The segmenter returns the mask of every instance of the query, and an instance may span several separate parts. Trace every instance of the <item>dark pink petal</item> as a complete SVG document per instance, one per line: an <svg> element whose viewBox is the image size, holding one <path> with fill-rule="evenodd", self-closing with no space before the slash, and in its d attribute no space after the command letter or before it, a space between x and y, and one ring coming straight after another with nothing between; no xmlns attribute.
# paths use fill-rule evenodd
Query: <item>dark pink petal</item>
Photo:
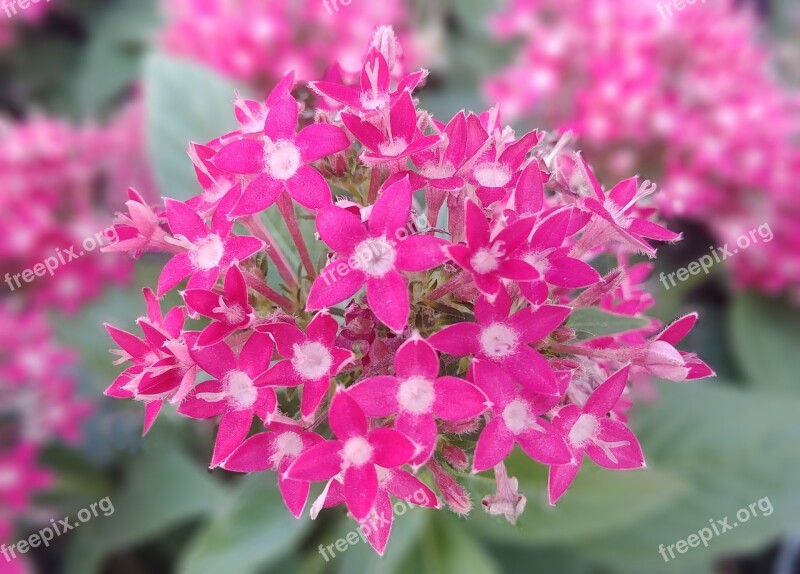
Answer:
<svg viewBox="0 0 800 574"><path fill-rule="evenodd" d="M253 382L256 387L262 387L266 386L273 387L295 387L301 385L303 382L289 360L285 360L277 363L265 373L256 378Z"/></svg>
<svg viewBox="0 0 800 574"><path fill-rule="evenodd" d="M280 322L263 325L258 327L261 331L271 334L276 343L278 352L283 358L290 359L294 357L294 345L301 345L306 342L306 337L300 329L293 324Z"/></svg>
<svg viewBox="0 0 800 574"><path fill-rule="evenodd" d="M571 211L566 209L561 211L555 212L539 223L533 234L531 241L532 247L538 252L547 252L547 250L560 248L563 246L571 219Z"/></svg>
<svg viewBox="0 0 800 574"><path fill-rule="evenodd" d="M234 236L227 241L225 245L226 255L231 262L241 262L256 254L264 248L265 244L262 240L251 236Z"/></svg>
<svg viewBox="0 0 800 574"><path fill-rule="evenodd" d="M338 388L331 402L329 417L329 425L336 437L342 440L356 436L363 436L367 434L368 427L366 418L364 413L358 405L343 389Z"/></svg>
<svg viewBox="0 0 800 574"><path fill-rule="evenodd" d="M303 206L311 210L317 210L332 204L330 187L327 182L317 170L308 166L302 166L297 171L295 175L285 183L287 191L292 198Z"/></svg>
<svg viewBox="0 0 800 574"><path fill-rule="evenodd" d="M366 228L358 216L351 212L336 206L329 206L318 211L316 219L316 228L322 240L335 252L347 255L353 252L358 244L367 238Z"/></svg>
<svg viewBox="0 0 800 574"><path fill-rule="evenodd" d="M715 371L709 367L706 363L699 359L695 358L694 361L687 361L687 366L690 370L685 380L694 380L716 376Z"/></svg>
<svg viewBox="0 0 800 574"><path fill-rule="evenodd" d="M301 130L296 139L295 143L300 150L301 156L303 163L310 163L344 150L350 146L350 141L345 132L337 126L330 124L312 124Z"/></svg>
<svg viewBox="0 0 800 574"><path fill-rule="evenodd" d="M139 362L151 352L150 346L144 341L133 335L125 331L120 330L106 323L104 326L109 335L119 347Z"/></svg>
<svg viewBox="0 0 800 574"><path fill-rule="evenodd" d="M571 464L561 465L554 465L550 466L548 481L549 503L554 506L558 500L563 496L572 483L580 468L582 462L580 459Z"/></svg>
<svg viewBox="0 0 800 574"><path fill-rule="evenodd" d="M299 108L297 103L290 95L286 95L278 100L271 108L267 117L264 131L267 136L274 141L285 140L293 140L296 133L299 112Z"/></svg>
<svg viewBox="0 0 800 574"><path fill-rule="evenodd" d="M332 376L338 375L347 366L354 361L355 355L353 352L346 349L338 348L332 348L331 353L333 358L332 362L331 371Z"/></svg>
<svg viewBox="0 0 800 574"><path fill-rule="evenodd" d="M508 324L512 326L520 335L520 339L526 343L537 342L543 339L549 335L566 321L573 308L567 306L553 305L543 305L534 311L529 308L523 309L508 319Z"/></svg>
<svg viewBox="0 0 800 574"><path fill-rule="evenodd" d="M386 417L397 412L398 408L397 394L400 382L394 377L386 376L366 378L347 390L348 394L353 398L368 417Z"/></svg>
<svg viewBox="0 0 800 574"><path fill-rule="evenodd" d="M411 143L417 129L417 113L410 92L406 91L400 97L390 110L390 119L394 138L403 138L406 142Z"/></svg>
<svg viewBox="0 0 800 574"><path fill-rule="evenodd" d="M246 473L261 472L273 468L273 464L270 458L274 451L274 444L275 438L280 434L271 432L263 432L252 436L242 443L225 461L221 466L225 469L234 472Z"/></svg>
<svg viewBox="0 0 800 574"><path fill-rule="evenodd" d="M242 174L254 174L259 173L264 169L265 161L265 154L264 145L261 140L243 139L234 142L225 146L213 157L211 161L214 166L222 170L233 173Z"/></svg>
<svg viewBox="0 0 800 574"><path fill-rule="evenodd" d="M438 433L437 425L432 414L426 414L416 415L406 412L401 412L398 416L395 423L397 430L412 440L413 440L416 446L416 450L412 452L413 457L410 461L414 467L421 467L429 461L434 452Z"/></svg>
<svg viewBox="0 0 800 574"><path fill-rule="evenodd" d="M544 464L567 464L574 460L571 450L567 445L563 435L544 420L538 419L537 424L545 429L543 432L534 429L530 429L518 435L516 439L522 449L531 459Z"/></svg>
<svg viewBox="0 0 800 574"><path fill-rule="evenodd" d="M325 81L309 82L309 87L317 93L340 103L350 108L356 108L360 107L360 95L358 91L352 88L332 82Z"/></svg>
<svg viewBox="0 0 800 574"><path fill-rule="evenodd" d="M345 470L344 485L345 498L348 509L356 520L360 521L366 518L370 513L375 502L378 492L378 480L376 468L373 464L368 463L359 467L351 466Z"/></svg>
<svg viewBox="0 0 800 574"><path fill-rule="evenodd" d="M415 272L428 270L438 266L447 261L447 254L442 249L449 244L443 239L429 235L413 235L400 242L397 248L397 258L394 264L401 271Z"/></svg>
<svg viewBox="0 0 800 574"><path fill-rule="evenodd" d="M373 508L368 517L360 522L360 528L370 544L379 555L383 556L390 536L394 515L391 500L387 492L379 489Z"/></svg>
<svg viewBox="0 0 800 574"><path fill-rule="evenodd" d="M639 185L638 177L632 177L618 183L609 193L609 197L618 208L625 208L634 198L638 189Z"/></svg>
<svg viewBox="0 0 800 574"><path fill-rule="evenodd" d="M329 264L320 274L314 282L309 293L306 309L310 311L315 311L327 308L337 304L355 295L365 283L366 277L362 271L350 268L345 261L338 259ZM347 273L340 273L336 270L341 268L342 264L347 269Z"/></svg>
<svg viewBox="0 0 800 574"><path fill-rule="evenodd" d="M474 308L474 312L477 320L481 325L486 326L496 322L506 322L511 308L511 300L506 289L501 289L495 300L491 302L484 296L480 296L476 301Z"/></svg>
<svg viewBox="0 0 800 574"><path fill-rule="evenodd" d="M396 468L391 471L390 478L387 484L387 489L392 495L401 500L420 506L431 508L438 508L440 505L437 495L426 484L405 470Z"/></svg>
<svg viewBox="0 0 800 574"><path fill-rule="evenodd" d="M230 411L223 415L218 429L211 464L212 468L217 466L229 456L246 438L251 426L253 418L253 411L249 409L242 410Z"/></svg>
<svg viewBox="0 0 800 574"><path fill-rule="evenodd" d="M368 439L373 448L373 459L374 463L385 468L393 468L405 464L414 456L415 450L415 445L406 435L399 431L391 428L384 427L371 431L368 436Z"/></svg>
<svg viewBox="0 0 800 574"><path fill-rule="evenodd" d="M278 406L278 402L277 395L274 389L269 387L263 387L257 389L257 398L255 403L253 406L254 414L266 424L273 417L277 414Z"/></svg>
<svg viewBox="0 0 800 574"><path fill-rule="evenodd" d="M466 218L465 222L466 240L471 250L476 251L480 248L485 247L489 245L490 231L489 223L485 216L483 211L478 205L471 201L466 201Z"/></svg>
<svg viewBox="0 0 800 574"><path fill-rule="evenodd" d="M372 93L376 88L379 94L383 94L387 93L390 87L390 71L386 60L379 50L373 47L366 56L360 77L360 87L362 93Z"/></svg>
<svg viewBox="0 0 800 574"><path fill-rule="evenodd" d="M159 297L162 297L178 285L190 275L194 272L188 253L181 253L176 255L166 264L159 277L157 293Z"/></svg>
<svg viewBox="0 0 800 574"><path fill-rule="evenodd" d="M310 483L305 481L300 481L289 479L283 476L278 476L278 484L281 495L287 508L295 518L300 518L302 514L307 501L310 489Z"/></svg>
<svg viewBox="0 0 800 574"><path fill-rule="evenodd" d="M502 283L499 278L493 275L487 275L473 274L473 279L478 290L492 301L497 297L504 288Z"/></svg>
<svg viewBox="0 0 800 574"><path fill-rule="evenodd" d="M408 178L403 178L381 190L377 200L370 213L368 224L369 234L374 237L386 236L391 239L395 238L397 230L406 226L410 218L412 198L412 191L410 182Z"/></svg>
<svg viewBox="0 0 800 574"><path fill-rule="evenodd" d="M269 367L273 355L274 345L272 338L266 333L256 331L252 333L240 352L239 360L239 364L242 369L251 379L255 379L266 371Z"/></svg>
<svg viewBox="0 0 800 574"><path fill-rule="evenodd" d="M435 415L441 419L455 422L475 418L487 410L489 400L481 390L464 380L459 378L446 376L435 380L435 399L433 409Z"/></svg>
<svg viewBox="0 0 800 574"><path fill-rule="evenodd" d="M586 450L587 455L598 465L609 469L620 470L643 468L645 464L643 454L639 443L632 431L626 426L622 422L608 418L602 418L600 422L599 434L594 441L587 445Z"/></svg>
<svg viewBox="0 0 800 574"><path fill-rule="evenodd" d="M212 311L220 306L220 295L211 291L196 289L190 289L183 292L183 297L186 304L190 309L206 317L215 318L219 318L218 314Z"/></svg>
<svg viewBox="0 0 800 574"><path fill-rule="evenodd" d="M202 219L193 208L182 202L167 198L165 200L166 214L170 229L173 235L183 235L193 243L209 234L209 231Z"/></svg>
<svg viewBox="0 0 800 574"><path fill-rule="evenodd" d="M515 354L503 359L502 366L511 373L523 387L533 392L548 394L558 394L558 386L555 376L547 360L536 351L527 346L521 346Z"/></svg>
<svg viewBox="0 0 800 574"><path fill-rule="evenodd" d="M163 405L163 400L148 401L145 406L145 416L143 426L143 436L147 435L151 429Z"/></svg>
<svg viewBox="0 0 800 574"><path fill-rule="evenodd" d="M380 144L384 143L386 139L382 132L375 126L369 122L363 121L356 116L344 112L341 116L342 121L347 129L352 133L355 138L370 150L377 152Z"/></svg>
<svg viewBox="0 0 800 574"><path fill-rule="evenodd" d="M671 242L680 240L682 236L680 233L675 233L664 227L655 223L642 219L634 219L628 229L630 233L637 236L660 241Z"/></svg>
<svg viewBox="0 0 800 574"><path fill-rule="evenodd" d="M540 305L548 299L549 295L549 290L547 284L543 281L534 281L530 282L519 283L519 287L522 294L528 301L535 305Z"/></svg>
<svg viewBox="0 0 800 574"><path fill-rule="evenodd" d="M574 258L563 256L565 257L553 257L549 259L549 264L545 274L546 281L554 286L574 289L586 287L598 283L601 278L599 273L590 265L584 262Z"/></svg>
<svg viewBox="0 0 800 574"><path fill-rule="evenodd" d="M447 256L451 259L458 265L464 269L472 272L471 258L474 252L466 245L460 244L455 245L451 244L445 247L444 250Z"/></svg>
<svg viewBox="0 0 800 574"><path fill-rule="evenodd" d="M220 380L224 380L227 375L231 372L237 370L237 363L235 355L229 346L224 343L220 343L200 349L189 349L191 356L203 370Z"/></svg>
<svg viewBox="0 0 800 574"><path fill-rule="evenodd" d="M334 440L323 442L313 446L299 455L284 474L289 479L305 481L320 481L330 479L341 471L342 463L340 452L343 446L341 441Z"/></svg>
<svg viewBox="0 0 800 574"><path fill-rule="evenodd" d="M499 412L501 408L513 400L516 395L516 381L497 364L487 360L475 359L472 366L472 377L475 383L486 395L494 405L494 409Z"/></svg>
<svg viewBox="0 0 800 574"><path fill-rule="evenodd" d="M327 376L320 379L311 381L304 382L301 403L301 416L306 419L312 418L330 389L331 379Z"/></svg>
<svg viewBox="0 0 800 574"><path fill-rule="evenodd" d="M515 281L525 282L535 280L539 278L539 272L529 264L521 260L507 260L501 262L498 268L495 272L498 276Z"/></svg>
<svg viewBox="0 0 800 574"><path fill-rule="evenodd" d="M464 322L448 326L428 338L428 342L436 349L441 352L456 356L464 356L476 354L480 351L480 347L478 339L482 328L476 323L468 323Z"/></svg>
<svg viewBox="0 0 800 574"><path fill-rule="evenodd" d="M584 407L584 412L600 416L604 416L612 410L617 403L625 388L629 375L630 369L630 365L626 365L613 374L592 393L588 399Z"/></svg>
<svg viewBox="0 0 800 574"><path fill-rule="evenodd" d="M275 203L283 189L282 183L274 179L269 174L260 174L249 183L231 212L230 216L233 218L238 218L258 213L267 209Z"/></svg>
<svg viewBox="0 0 800 574"><path fill-rule="evenodd" d="M535 221L535 217L527 217L519 220L508 226L500 232L494 240L493 243L502 247L507 254L515 251L527 242L527 239L531 232Z"/></svg>
<svg viewBox="0 0 800 574"><path fill-rule="evenodd" d="M662 340L672 345L676 345L688 335L694 327L698 319L698 313L691 313L675 321L668 326L658 335L657 340Z"/></svg>
<svg viewBox="0 0 800 574"><path fill-rule="evenodd" d="M291 90L293 89L295 82L295 71L291 70L283 76L270 93L266 101L268 107L272 107L283 98L290 96Z"/></svg>
<svg viewBox="0 0 800 574"><path fill-rule="evenodd" d="M339 326L336 320L328 313L324 312L320 312L313 317L306 329L306 334L309 339L319 342L329 349L333 348L338 332Z"/></svg>
<svg viewBox="0 0 800 574"><path fill-rule="evenodd" d="M396 271L392 270L379 278L367 278L366 293L367 300L376 317L385 325L396 332L400 332L407 326L410 309L410 298L406 279Z"/></svg>
<svg viewBox="0 0 800 574"><path fill-rule="evenodd" d="M476 444L473 462L473 473L483 472L492 468L504 460L512 452L515 442L513 435L510 433L503 422L501 417L496 417L489 422L482 432Z"/></svg>
<svg viewBox="0 0 800 574"><path fill-rule="evenodd" d="M529 164L523 171L518 181L514 198L516 211L521 215L536 214L542 210L544 199L544 191L542 174L540 169L538 163L534 161Z"/></svg>
<svg viewBox="0 0 800 574"><path fill-rule="evenodd" d="M241 304L243 306L247 306L248 302L248 288L242 272L237 265L233 265L227 272L224 283L224 291L226 298Z"/></svg>
<svg viewBox="0 0 800 574"><path fill-rule="evenodd" d="M539 132L529 132L524 135L518 140L506 148L500 158L500 162L511 166L512 171L517 171L521 165L531 148L537 144L540 138Z"/></svg>
<svg viewBox="0 0 800 574"><path fill-rule="evenodd" d="M397 350L394 363L397 377L401 379L406 379L415 376L419 376L431 381L438 377L440 366L438 356L436 352L430 344L420 337L416 336L409 339Z"/></svg>
<svg viewBox="0 0 800 574"><path fill-rule="evenodd" d="M598 201L602 203L605 199L605 194L599 181L594 172L580 152L577 155L579 162L595 194Z"/></svg>
<svg viewBox="0 0 800 574"><path fill-rule="evenodd" d="M205 329L203 331L195 344L196 347L204 347L216 344L224 340L230 335L239 329L239 326L229 324L222 322L213 322Z"/></svg>
<svg viewBox="0 0 800 574"><path fill-rule="evenodd" d="M208 381L199 384L189 396L183 400L177 410L179 414L190 418L202 420L214 417L219 415L226 411L227 407L227 402L223 400L215 402L211 402L198 397L199 395L220 393L223 389L222 384L218 381Z"/></svg>

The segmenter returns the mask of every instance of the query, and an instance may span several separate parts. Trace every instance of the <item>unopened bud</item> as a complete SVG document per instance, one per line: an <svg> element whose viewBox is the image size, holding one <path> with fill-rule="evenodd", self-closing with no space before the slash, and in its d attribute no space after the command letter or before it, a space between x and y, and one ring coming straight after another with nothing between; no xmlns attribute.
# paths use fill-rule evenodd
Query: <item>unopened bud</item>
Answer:
<svg viewBox="0 0 800 574"><path fill-rule="evenodd" d="M453 476L444 469L435 461L431 460L428 465L434 479L435 484L442 494L444 501L451 511L460 516L466 516L472 511L472 503L468 493L465 488L458 483Z"/></svg>
<svg viewBox="0 0 800 574"><path fill-rule="evenodd" d="M447 462L454 468L459 471L465 471L469 465L469 460L464 450L452 445L447 445L442 448L442 454Z"/></svg>
<svg viewBox="0 0 800 574"><path fill-rule="evenodd" d="M677 382L684 381L688 375L690 371L679 351L669 343L659 340L652 342L648 345L644 359L644 367L652 374L661 378Z"/></svg>
<svg viewBox="0 0 800 574"><path fill-rule="evenodd" d="M393 71L402 53L395 32L391 26L380 26L376 31L373 38L372 46L382 54L388 65L389 70Z"/></svg>

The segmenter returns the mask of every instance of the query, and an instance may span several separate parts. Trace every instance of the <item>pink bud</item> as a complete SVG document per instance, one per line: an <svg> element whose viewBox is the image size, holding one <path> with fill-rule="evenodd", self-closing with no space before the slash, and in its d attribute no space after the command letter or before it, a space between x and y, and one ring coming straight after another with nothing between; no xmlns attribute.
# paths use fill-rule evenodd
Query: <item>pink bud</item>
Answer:
<svg viewBox="0 0 800 574"><path fill-rule="evenodd" d="M684 381L689 374L689 370L686 366L685 362L679 351L669 343L661 340L657 340L650 343L647 348L644 360L644 367L653 375L669 380L677 382Z"/></svg>
<svg viewBox="0 0 800 574"><path fill-rule="evenodd" d="M398 61L398 57L402 54L395 32L391 26L379 26L373 37L372 46L382 54L388 65L389 70L394 70Z"/></svg>
<svg viewBox="0 0 800 574"><path fill-rule="evenodd" d="M437 487L441 492L445 502L451 511L460 516L466 516L472 511L472 503L468 493L465 488L458 483L453 476L446 471L435 461L431 460L428 465L430 469Z"/></svg>
<svg viewBox="0 0 800 574"><path fill-rule="evenodd" d="M469 465L469 461L465 452L461 449L452 445L447 445L442 448L442 454L447 462L454 468L459 471L465 471Z"/></svg>

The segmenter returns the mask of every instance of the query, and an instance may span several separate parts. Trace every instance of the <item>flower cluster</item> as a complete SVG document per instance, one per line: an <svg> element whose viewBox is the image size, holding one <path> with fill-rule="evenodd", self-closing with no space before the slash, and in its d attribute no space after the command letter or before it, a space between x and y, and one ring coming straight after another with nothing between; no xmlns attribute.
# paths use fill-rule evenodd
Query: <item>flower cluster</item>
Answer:
<svg viewBox="0 0 800 574"><path fill-rule="evenodd" d="M514 520L525 504L507 504L515 483L502 463L515 446L550 469L549 499L553 504L565 493L587 454L596 464L613 469L636 469L645 466L639 443L626 424L628 379L649 374L679 382L714 375L701 359L676 347L696 323L696 314L683 317L662 331L654 320L599 337L575 330L569 320L587 312L639 318L653 301L640 287L651 267L627 262L638 253L655 255L654 241L675 241L680 237L654 222L655 210L644 201L654 187L630 178L606 192L580 155L567 151L537 131L520 136L500 124L497 109L481 114L461 112L445 124L418 108L411 93L426 79L423 71L392 81L388 59L398 48L372 44L364 58L359 83L311 82L310 89L326 102L298 132L301 106L293 96L294 74L286 75L264 102L237 100L234 107L242 128L207 144L189 146L202 194L184 203L167 198L164 208L153 208L134 195L118 218L120 249L169 253L156 292L145 290L147 315L138 320L141 337L107 325L125 369L106 394L145 402L147 430L167 401L190 418L220 420L210 465L238 472L276 471L286 507L298 517L306 506L311 481L327 483L310 512L344 503L359 524L371 524L369 542L382 554L391 531L391 495L413 504L468 513L471 505L460 473L495 470L499 494L483 500L487 510ZM162 310L159 298L180 287L182 304ZM265 225L262 214L275 205L284 222ZM287 252L275 238L284 228L296 248ZM614 269L603 277L591 264L600 257ZM302 218L315 222L315 238L303 235ZM188 318L203 319L200 330L188 328ZM263 430L251 435L255 417Z"/></svg>
<svg viewBox="0 0 800 574"><path fill-rule="evenodd" d="M522 36L525 40L513 64L486 83L486 92L512 115L534 119L549 126L570 129L581 136L583 149L606 178L637 171L662 182L664 190L659 202L666 215L692 219L708 227L720 245L734 242L744 232L769 222L776 239L745 251L731 261L738 284L770 292L790 291L800 295L800 240L797 203L800 150L796 144L799 113L796 95L780 85L769 68L771 55L758 41L758 18L731 0L702 4L663 18L654 4L632 0L514 0L495 20L495 34L504 40Z"/></svg>
<svg viewBox="0 0 800 574"><path fill-rule="evenodd" d="M351 2L347 6L339 5L341 14L326 10L321 1L257 0L171 0L163 2L168 21L162 41L170 52L197 60L220 72L255 86L273 85L287 70L294 69L300 78L313 79L321 76L335 59L341 64L329 71L334 74L358 71L364 45L369 42L376 27L380 22L390 21L399 26L398 32L407 38L409 19L406 6L402 0L384 0L380 2ZM403 65L403 53L396 53L391 63L399 74ZM416 54L404 54L413 62ZM328 5L336 8L337 2Z"/></svg>

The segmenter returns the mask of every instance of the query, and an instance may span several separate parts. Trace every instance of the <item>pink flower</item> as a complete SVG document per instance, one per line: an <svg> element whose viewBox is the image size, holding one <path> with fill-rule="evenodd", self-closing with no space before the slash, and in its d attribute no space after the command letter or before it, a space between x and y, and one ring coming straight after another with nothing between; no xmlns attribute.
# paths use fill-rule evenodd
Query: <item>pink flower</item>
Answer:
<svg viewBox="0 0 800 574"><path fill-rule="evenodd" d="M166 199L166 214L173 237L166 240L180 250L164 268L158 281L158 296L162 296L175 287L187 277L191 277L188 285L190 289L210 289L217 280L221 272L225 271L233 264L247 259L264 248L264 242L254 237L244 236L229 237L232 225L225 216L214 217L210 230L195 211L186 204L175 200Z"/></svg>
<svg viewBox="0 0 800 574"><path fill-rule="evenodd" d="M211 290L194 289L188 290L183 293L184 300L189 308L214 321L204 330L196 342L196 346L201 347L215 344L222 341L231 334L239 330L246 329L252 324L255 314L253 307L249 304L248 288L242 273L237 265L232 265L226 274L223 295Z"/></svg>
<svg viewBox="0 0 800 574"><path fill-rule="evenodd" d="M622 423L607 416L619 400L627 381L631 365L627 365L611 376L593 392L584 406L568 405L559 409L551 423L565 438L574 458L574 463L550 466L549 479L549 498L552 505L564 494L579 470L584 452L597 464L603 467L616 470L636 469L646 467L639 442L629 428Z"/></svg>
<svg viewBox="0 0 800 574"><path fill-rule="evenodd" d="M331 124L313 124L296 133L299 110L298 104L290 95L281 98L271 107L267 116L262 136L254 138L243 138L223 146L211 160L217 168L233 173L255 175L254 179L248 184L232 213L231 217L240 217L253 214L266 209L276 202L280 194L284 191L306 208L315 210L331 204L331 193L327 182L310 164L323 158L346 149L350 146L350 142L343 130Z"/></svg>
<svg viewBox="0 0 800 574"><path fill-rule="evenodd" d="M677 320L664 329L658 336L646 345L642 365L653 375L666 379L679 382L716 376L714 371L695 354L678 350L674 347L692 330L698 319L697 313L692 313Z"/></svg>
<svg viewBox="0 0 800 574"><path fill-rule="evenodd" d="M477 442L473 464L473 473L482 472L498 465L510 454L515 444L519 444L523 451L532 459L545 464L566 464L574 461L571 452L565 443L564 437L541 416L548 412L560 402L560 397L537 394L519 390L515 381L497 365L491 362L477 359L473 363L472 372L475 382L486 394L492 402L492 418L484 428Z"/></svg>
<svg viewBox="0 0 800 574"><path fill-rule="evenodd" d="M278 473L278 485L283 499L288 509L297 519L301 516L308 498L311 483L289 479L285 475L286 471L301 454L324 440L319 434L306 431L299 425L275 422L269 425L270 431L253 435L233 451L221 465L225 470L247 473L260 472L271 469Z"/></svg>
<svg viewBox="0 0 800 574"><path fill-rule="evenodd" d="M475 306L476 323L459 323L448 326L431 336L428 341L434 348L442 352L457 356L471 355L496 364L509 373L529 391L553 395L558 393L558 385L554 374L546 359L529 345L541 341L565 321L571 310L568 306L544 305L536 309L527 307L510 316L511 302L507 292L502 289L493 305L484 297L480 297Z"/></svg>
<svg viewBox="0 0 800 574"><path fill-rule="evenodd" d="M439 359L433 347L415 333L397 351L394 362L396 376L380 376L364 379L348 390L348 394L358 403L368 417L381 418L396 414L395 427L415 441L421 452L411 461L415 467L422 467L433 455L438 434L435 418L451 421L459 421L476 418L487 409L488 400L482 391L463 379L452 377L439 377Z"/></svg>
<svg viewBox="0 0 800 574"><path fill-rule="evenodd" d="M27 510L32 494L48 487L54 482L51 473L36 467L36 459L39 451L31 444L21 444L7 452L0 452L0 500L5 508L18 512Z"/></svg>
<svg viewBox="0 0 800 574"><path fill-rule="evenodd" d="M404 178L384 187L371 211L365 226L358 217L346 210L333 206L320 211L317 217L317 229L324 242L341 256L329 264L320 274L311 288L307 304L307 310L319 310L339 303L352 296L366 284L366 299L378 319L394 331L402 331L407 324L410 307L407 281L401 273L425 271L443 263L447 259L440 249L446 242L432 236L418 235L407 237L406 227L411 213L412 190L408 179Z"/></svg>
<svg viewBox="0 0 800 574"><path fill-rule="evenodd" d="M416 450L414 443L399 431L385 427L369 431L366 417L355 401L341 388L337 388L331 404L328 420L336 439L319 444L302 453L286 472L286 476L291 479L310 481L327 480L343 472L344 497L348 508L356 520L362 520L368 517L376 502L379 488L378 468L391 469L407 463L414 457Z"/></svg>
<svg viewBox="0 0 800 574"><path fill-rule="evenodd" d="M266 373L256 381L257 386L294 387L302 385L303 389L300 412L305 419L311 419L330 389L331 379L340 373L354 358L353 352L335 345L338 331L338 324L332 316L324 311L316 315L307 326L305 335L298 327L288 323L276 323L260 326L258 330L269 334L275 342L279 354L284 360L279 361Z"/></svg>
<svg viewBox="0 0 800 574"><path fill-rule="evenodd" d="M271 337L266 334L253 332L237 356L224 341L208 347L190 349L191 355L202 369L213 376L215 380L200 383L180 405L177 412L194 419L205 419L222 415L211 462L212 468L221 464L244 440L249 432L254 415L266 422L277 412L277 398L272 388L256 386L255 381L267 371L274 347Z"/></svg>

